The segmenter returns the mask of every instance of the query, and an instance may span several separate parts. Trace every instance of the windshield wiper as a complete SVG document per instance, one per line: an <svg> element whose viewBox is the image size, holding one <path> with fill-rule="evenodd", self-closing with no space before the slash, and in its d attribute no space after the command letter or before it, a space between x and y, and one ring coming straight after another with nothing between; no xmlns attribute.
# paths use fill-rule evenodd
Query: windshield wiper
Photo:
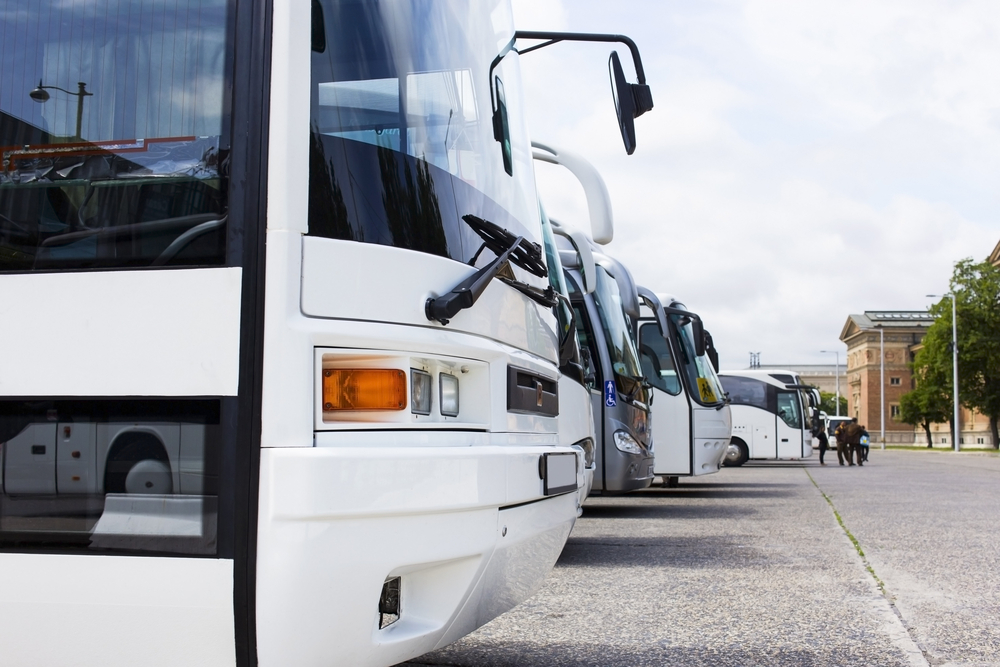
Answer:
<svg viewBox="0 0 1000 667"><path fill-rule="evenodd" d="M463 219L485 241L469 263L474 264L483 250L487 248L497 255L496 259L460 283L448 293L438 297L428 299L425 305L425 313L428 319L437 321L445 326L461 310L472 307L492 280L497 277L503 282L540 304L550 308L555 306L558 300L551 286L543 290L518 280L508 264L512 263L540 277L548 277L547 269L542 259L541 248L536 244L525 240L523 236L516 236L498 225L473 215L464 215Z"/></svg>

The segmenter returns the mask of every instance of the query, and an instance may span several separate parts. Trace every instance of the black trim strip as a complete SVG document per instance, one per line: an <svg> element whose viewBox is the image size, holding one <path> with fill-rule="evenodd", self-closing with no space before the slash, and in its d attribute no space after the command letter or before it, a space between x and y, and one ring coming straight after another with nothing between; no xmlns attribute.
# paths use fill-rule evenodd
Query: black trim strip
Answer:
<svg viewBox="0 0 1000 667"><path fill-rule="evenodd" d="M230 180L230 219L239 222L230 226L228 264L243 266L242 280L239 398L224 407L224 418L235 430L235 446L226 462L235 484L232 496L232 556L234 560L234 608L236 664L241 667L257 666L255 585L261 421L264 311L265 249L272 12L272 0L237 0L235 20L235 51L232 102L232 176Z"/></svg>
<svg viewBox="0 0 1000 667"><path fill-rule="evenodd" d="M497 510L506 510L518 508L546 501L563 496L576 491L578 489L575 489L558 494L542 497L534 500L513 504L500 506Z"/></svg>

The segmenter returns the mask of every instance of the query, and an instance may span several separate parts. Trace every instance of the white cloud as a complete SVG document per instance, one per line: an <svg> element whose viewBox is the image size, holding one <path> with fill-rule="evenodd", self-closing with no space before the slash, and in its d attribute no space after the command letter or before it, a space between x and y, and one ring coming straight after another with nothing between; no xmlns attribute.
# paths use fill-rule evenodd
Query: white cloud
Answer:
<svg viewBox="0 0 1000 667"><path fill-rule="evenodd" d="M625 157L611 105L606 65L609 45L558 45L523 57L532 136L581 152L603 172L615 205L616 237L608 250L628 264L639 281L654 290L673 292L704 315L727 366L745 366L749 350L762 351L764 363L827 362L818 349L833 349L849 312L927 306L925 294L944 290L956 259L987 256L1000 234L1000 87L994 86L1000 54L1000 4L985 2L865 2L809 3L762 0L703 3L575 1L571 3L514 2L518 27L625 33L638 42L657 107L636 121L639 145L634 156ZM550 168L538 170L539 190L552 216L569 220L586 214L581 189L569 177ZM537 20L529 25L520 19L529 10Z"/></svg>

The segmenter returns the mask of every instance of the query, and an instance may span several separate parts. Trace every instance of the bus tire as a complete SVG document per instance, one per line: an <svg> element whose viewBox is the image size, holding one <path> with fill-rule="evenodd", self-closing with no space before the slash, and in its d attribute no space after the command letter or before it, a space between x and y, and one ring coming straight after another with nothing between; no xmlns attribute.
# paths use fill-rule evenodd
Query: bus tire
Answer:
<svg viewBox="0 0 1000 667"><path fill-rule="evenodd" d="M741 440L737 438L733 438L725 456L723 462L723 466L736 467L741 466L749 460L749 450L746 444Z"/></svg>
<svg viewBox="0 0 1000 667"><path fill-rule="evenodd" d="M128 432L120 435L113 444L109 452L105 468L104 481L105 493L144 493L169 494L173 492L169 459L163 445L154 434L143 432Z"/></svg>

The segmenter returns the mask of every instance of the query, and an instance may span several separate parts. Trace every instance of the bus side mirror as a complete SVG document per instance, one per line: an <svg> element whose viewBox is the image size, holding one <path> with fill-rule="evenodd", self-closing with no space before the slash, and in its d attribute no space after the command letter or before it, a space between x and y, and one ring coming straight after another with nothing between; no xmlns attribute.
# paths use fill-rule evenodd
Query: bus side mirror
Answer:
<svg viewBox="0 0 1000 667"><path fill-rule="evenodd" d="M626 80L617 51L612 51L609 62L612 90L618 122L627 154L633 154L636 146L636 141L634 119L653 108L651 93L649 86L645 84L631 84Z"/></svg>
<svg viewBox="0 0 1000 667"><path fill-rule="evenodd" d="M503 84L499 77L495 77L496 99L496 107L493 114L493 131L495 140L501 143L502 157L505 170L508 175L512 175L512 150L508 115Z"/></svg>
<svg viewBox="0 0 1000 667"><path fill-rule="evenodd" d="M693 320L693 330L696 355L699 356L703 356L706 352L706 333L702 322L700 318L696 317Z"/></svg>

